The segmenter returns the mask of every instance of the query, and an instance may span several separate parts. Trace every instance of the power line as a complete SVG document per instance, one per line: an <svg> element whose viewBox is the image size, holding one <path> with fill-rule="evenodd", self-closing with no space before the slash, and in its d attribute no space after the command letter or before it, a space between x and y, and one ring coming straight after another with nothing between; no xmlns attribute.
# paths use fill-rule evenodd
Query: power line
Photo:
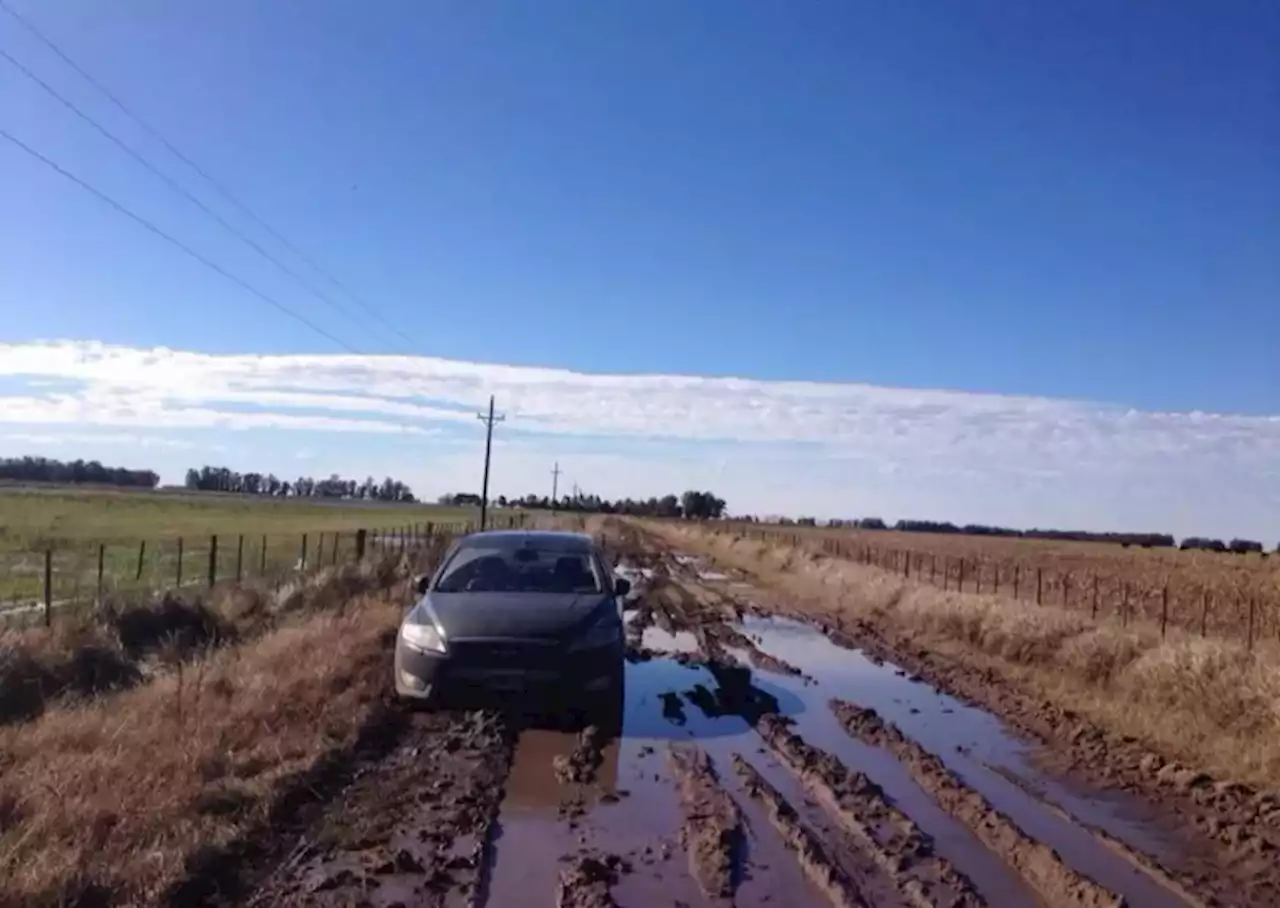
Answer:
<svg viewBox="0 0 1280 908"><path fill-rule="evenodd" d="M358 318L316 288L300 274L279 260L175 180L160 170L142 155L63 95L1 47L0 57L8 62L27 78L35 83L51 96L161 180L173 191L184 197L227 231L298 282L311 293L341 314L358 322Z"/></svg>
<svg viewBox="0 0 1280 908"><path fill-rule="evenodd" d="M267 294L261 291L193 249L76 175L0 127L0 136L67 179L78 185L152 233L167 241L189 256L285 314L301 323L349 352L360 354L357 350Z"/></svg>
<svg viewBox="0 0 1280 908"><path fill-rule="evenodd" d="M135 112L107 87L83 68L37 27L12 8L6 0L0 0L0 8L115 105L120 111L182 161L234 206L383 326L412 346L415 341L389 321L374 307L362 299L252 210L219 181L183 152L147 121ZM80 111L41 80L7 54L3 56L65 104L106 134L106 130ZM268 255L250 241L241 237L330 305L340 309L338 305L311 286L302 278ZM213 216L205 206L143 160L144 165ZM136 157L136 153L108 133L109 138ZM234 229L218 218L229 229Z"/></svg>

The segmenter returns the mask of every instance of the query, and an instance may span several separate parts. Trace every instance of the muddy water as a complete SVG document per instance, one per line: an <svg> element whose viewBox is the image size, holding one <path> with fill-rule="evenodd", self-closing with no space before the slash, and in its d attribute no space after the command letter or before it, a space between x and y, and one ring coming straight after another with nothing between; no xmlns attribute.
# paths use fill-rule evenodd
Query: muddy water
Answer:
<svg viewBox="0 0 1280 908"><path fill-rule="evenodd" d="M578 741L575 733L541 728L525 729L519 736L499 813L487 903L493 906L550 904L562 857L589 848L626 857L632 868L611 888L619 905L673 904L676 899L699 905L702 900L677 837L683 816L667 767L667 747L674 742L694 743L706 750L751 824L748 857L737 905L781 904L778 893L806 891L809 885L793 860L789 860L757 808L737 792L728 763L734 751L749 757L761 744L745 721L735 716L709 716L697 706L696 688L715 689L715 681L708 671L664 657L626 665L623 734L604 745L602 763L593 784L565 785L555 775L556 758L570 755ZM665 652L689 652L697 648L691 635L671 635L650 627L645 633L645 645ZM805 705L783 690L775 690L782 712L794 714Z"/></svg>
<svg viewBox="0 0 1280 908"><path fill-rule="evenodd" d="M1140 830L1117 801L1078 794L1035 771L1028 760L1029 748L1008 734L996 717L953 700L891 665L879 665L854 650L839 647L807 624L774 617L745 617L739 628L767 652L801 667L819 683L810 689L790 678L778 681L808 703L796 732L816 746L828 749L881 785L923 829L938 838L939 849L965 871L990 900L999 905L1001 888L1014 882L1012 874L956 822L945 816L890 755L848 738L826 710L826 702L834 696L872 708L941 759L952 771L1033 837L1056 849L1068 865L1138 905L1179 905L1184 903L1082 828L1053 813L1000 773L1012 774L1074 814L1140 850L1158 855L1168 851L1165 843Z"/></svg>

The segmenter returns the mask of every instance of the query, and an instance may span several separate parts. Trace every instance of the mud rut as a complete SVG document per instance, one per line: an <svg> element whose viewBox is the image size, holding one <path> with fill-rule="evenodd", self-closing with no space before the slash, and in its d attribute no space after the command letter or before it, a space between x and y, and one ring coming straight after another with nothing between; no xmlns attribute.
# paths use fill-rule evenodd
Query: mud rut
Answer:
<svg viewBox="0 0 1280 908"><path fill-rule="evenodd" d="M628 658L622 735L608 739L596 729L561 728L545 717L484 711L433 714L393 711L391 740L353 764L342 790L318 793L310 816L292 827L270 862L253 873L253 894L234 899L259 905L622 906L1077 906L1276 905L1269 890L1240 886L1206 869L1208 858L1153 805L1126 795L1091 791L1037 768L1035 745L1012 736L995 716L941 693L910 672L851 648L849 639L759 605L766 598L743 579L717 572L619 524L606 540L635 586L628 611Z"/></svg>

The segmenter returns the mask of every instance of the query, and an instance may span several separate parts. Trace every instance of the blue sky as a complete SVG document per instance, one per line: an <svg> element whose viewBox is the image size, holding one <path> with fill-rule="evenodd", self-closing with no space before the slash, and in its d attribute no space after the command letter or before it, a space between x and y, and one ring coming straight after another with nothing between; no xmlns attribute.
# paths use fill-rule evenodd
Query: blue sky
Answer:
<svg viewBox="0 0 1280 908"><path fill-rule="evenodd" d="M538 3L116 2L4 0L412 341L334 310L247 248L0 59L0 126L363 353L428 357L412 369L364 359L361 370L418 377L450 361L533 367L567 398L529 400L493 367L445 390L450 407L469 407L497 387L506 392L512 485L539 481L553 458L582 461L583 485L620 492L659 478L676 486L717 479L731 506L979 519L1166 528L1160 521L1279 535L1280 341L1280 8L1273 3L753 2ZM0 140L0 335L13 362L27 362L42 338L97 342L133 352L158 347L224 356L337 352L335 345L199 265ZM57 358L60 376L0 368L0 449L100 449L114 460L181 463L201 457L419 475L424 483L469 482L475 426L426 413L381 414L397 425L419 427L409 471L378 427L240 426L232 446L218 424L189 426L173 414L210 403L182 393L108 422L109 395L165 392L140 374L113 383ZM291 267L312 274L0 11L0 46ZM374 420L368 400L307 406L251 379L256 367L234 358L215 370L242 395L213 394L218 412L283 412ZM593 430L562 403L638 407L639 376L741 376L746 386L671 379L684 390L631 426L601 412ZM1064 425L1097 430L1087 449L1118 478L1105 482L1043 441ZM1011 438L1038 439L1020 463L976 453ZM971 392L929 409L895 396L911 388ZM891 442L929 431L929 461ZM1235 473L1238 495L1202 481L1209 468ZM323 361L290 394L333 384ZM725 407L739 420L707 434ZM797 393L782 381L832 383Z"/></svg>

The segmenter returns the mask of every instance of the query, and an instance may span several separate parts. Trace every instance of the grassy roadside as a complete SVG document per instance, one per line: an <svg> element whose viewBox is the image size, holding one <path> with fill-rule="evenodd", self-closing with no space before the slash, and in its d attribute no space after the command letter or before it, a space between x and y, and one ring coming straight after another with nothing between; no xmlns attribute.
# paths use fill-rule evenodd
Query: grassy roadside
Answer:
<svg viewBox="0 0 1280 908"><path fill-rule="evenodd" d="M812 614L866 619L888 637L939 652L976 671L992 671L1029 693L1076 712L1109 731L1142 739L1154 750L1227 779L1280 790L1280 648L1268 641L1249 653L1242 644L1175 633L1162 640L1157 627L1092 620L1085 614L997 597L946 592L861 565L778 545L688 527L652 526L666 541L682 550L703 554L755 576L767 587L782 591Z"/></svg>
<svg viewBox="0 0 1280 908"><path fill-rule="evenodd" d="M33 722L0 730L0 904L67 904L83 900L127 904L150 903L183 875L192 857L227 845L265 822L280 786L327 754L350 744L386 689L389 645L402 610L397 601L372 596L347 602L338 612L317 614L244 644L214 651L144 685L86 705L51 709Z"/></svg>

